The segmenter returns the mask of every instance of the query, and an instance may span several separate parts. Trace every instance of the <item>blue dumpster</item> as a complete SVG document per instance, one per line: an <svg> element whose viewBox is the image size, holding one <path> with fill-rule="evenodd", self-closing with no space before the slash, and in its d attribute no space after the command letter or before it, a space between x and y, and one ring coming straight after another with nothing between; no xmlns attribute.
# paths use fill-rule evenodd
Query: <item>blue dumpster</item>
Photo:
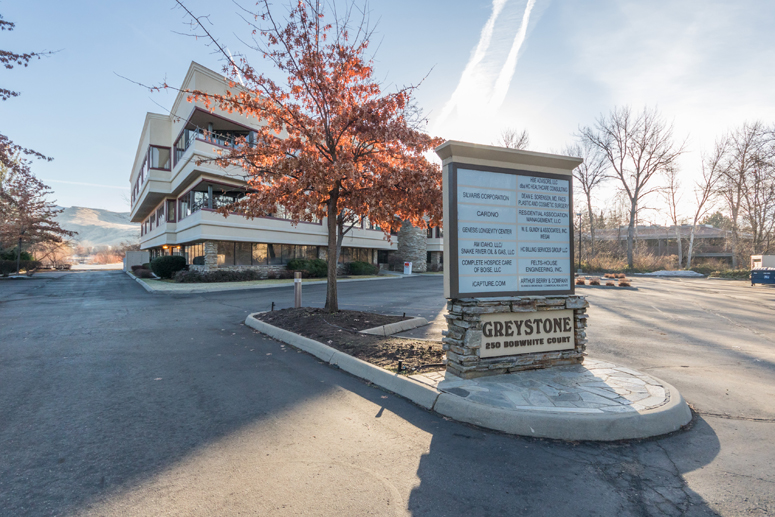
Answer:
<svg viewBox="0 0 775 517"><path fill-rule="evenodd" d="M751 285L760 284L771 284L775 285L775 268L769 267L765 267L761 268L756 268L751 270Z"/></svg>

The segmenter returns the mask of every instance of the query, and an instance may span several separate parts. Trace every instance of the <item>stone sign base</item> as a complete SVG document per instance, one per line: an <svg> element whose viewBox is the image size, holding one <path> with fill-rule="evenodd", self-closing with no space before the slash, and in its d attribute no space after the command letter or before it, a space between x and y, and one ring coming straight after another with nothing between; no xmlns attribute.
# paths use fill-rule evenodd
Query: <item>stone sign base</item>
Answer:
<svg viewBox="0 0 775 517"><path fill-rule="evenodd" d="M587 300L582 296L570 295L476 298L452 299L448 301L446 315L448 330L444 332L443 347L447 354L447 372L465 379L548 367L581 364L585 355L586 341ZM483 341L483 315L499 314L504 316L513 313L524 321L525 313L533 313L545 319L548 315L545 311L573 310L572 332L574 339L567 350L531 352L491 357L480 357ZM502 327L496 330L506 336L516 336L521 333L509 322L506 331ZM526 346L508 348L509 352L529 350L530 346ZM492 326L484 329L485 333L492 335ZM507 343L513 346L515 337ZM531 331L530 338L536 336ZM493 353L489 349L486 355ZM520 337L524 338L526 331Z"/></svg>

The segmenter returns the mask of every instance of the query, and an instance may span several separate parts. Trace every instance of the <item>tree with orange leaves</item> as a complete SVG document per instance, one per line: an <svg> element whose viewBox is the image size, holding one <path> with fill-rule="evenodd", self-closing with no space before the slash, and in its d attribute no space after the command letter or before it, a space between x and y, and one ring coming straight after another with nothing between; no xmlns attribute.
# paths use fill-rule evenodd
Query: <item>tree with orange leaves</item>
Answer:
<svg viewBox="0 0 775 517"><path fill-rule="evenodd" d="M352 6L341 16L328 23L318 0L301 0L291 5L287 16L281 21L273 17L268 0L259 1L260 13L252 13L253 38L262 40L254 48L286 78L281 84L252 67L244 56L233 57L210 33L203 22L177 0L195 24L224 57L232 91L219 95L191 89L189 101L202 100L205 104L258 119L263 123L252 143L243 138L232 149L222 152L216 161L223 166L240 165L246 172L248 186L246 196L231 206L220 209L224 215L236 210L251 218L265 216L281 205L294 222L326 217L328 233L328 282L325 309L338 311L336 273L338 254L345 231L365 218L382 229L387 238L406 220L421 228L440 225L442 217L441 167L428 161L424 155L442 142L419 129L411 101L415 86L403 88L393 93L384 93L373 77L373 63L366 55L370 35L363 18L358 26L351 25Z"/></svg>

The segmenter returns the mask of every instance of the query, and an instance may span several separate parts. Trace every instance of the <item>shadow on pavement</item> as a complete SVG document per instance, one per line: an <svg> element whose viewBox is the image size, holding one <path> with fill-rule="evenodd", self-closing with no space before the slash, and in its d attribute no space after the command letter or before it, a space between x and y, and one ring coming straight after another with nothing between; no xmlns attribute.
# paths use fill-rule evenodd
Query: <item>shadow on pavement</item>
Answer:
<svg viewBox="0 0 775 517"><path fill-rule="evenodd" d="M711 462L719 452L719 441L708 424L700 418L695 420L693 429L658 439L612 443L570 443L501 435L462 425L446 426L434 433L429 452L422 457L417 474L422 482L411 492L408 509L416 516L457 515L614 515L620 516L717 515L701 497L690 489L682 476Z"/></svg>
<svg viewBox="0 0 775 517"><path fill-rule="evenodd" d="M3 515L122 514L226 514L238 511L261 513L355 515L367 513L430 515L634 515L711 514L703 499L688 489L681 475L709 463L719 452L718 438L702 418L691 431L656 440L616 444L563 443L501 435L449 421L240 326L245 314L269 299L266 293L179 298L151 295L122 273L67 274L1 308L4 325L0 354L0 507ZM271 295L281 307L292 295L291 289ZM25 317L36 311L46 317L35 321ZM317 303L320 292L311 292L310 303Z"/></svg>

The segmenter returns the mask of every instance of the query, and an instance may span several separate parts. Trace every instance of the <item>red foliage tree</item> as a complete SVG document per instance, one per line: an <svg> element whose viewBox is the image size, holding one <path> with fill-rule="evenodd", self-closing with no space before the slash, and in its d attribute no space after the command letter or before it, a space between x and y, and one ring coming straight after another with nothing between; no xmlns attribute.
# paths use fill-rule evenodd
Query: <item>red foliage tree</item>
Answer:
<svg viewBox="0 0 775 517"><path fill-rule="evenodd" d="M328 284L325 309L338 311L336 272L338 245L351 224L364 218L379 226L388 238L404 219L421 228L442 223L441 172L439 166L428 161L424 155L442 142L419 129L411 101L415 85L385 94L373 77L373 63L366 55L370 38L364 22L353 28L348 15L326 24L319 1L302 0L291 5L287 17L280 22L273 17L267 0L262 0L260 13L253 13L253 36L263 39L255 48L286 80L278 83L249 64L244 56L234 59L181 2L177 1L228 61L223 70L232 78L231 91L221 96L198 90L190 91L189 101L202 99L206 104L261 120L254 144L242 139L233 149L220 153L219 165L239 165L247 172L248 194L235 205L221 209L224 215L236 209L251 218L274 212L279 204L295 222L326 217L328 232Z"/></svg>
<svg viewBox="0 0 775 517"><path fill-rule="evenodd" d="M64 229L55 221L55 216L64 210L47 200L51 192L49 187L33 176L24 160L17 159L12 169L6 169L0 180L0 247L8 243L15 243L17 247L17 273L18 273L22 248L25 243L29 245L42 242L55 243L62 242L63 238L75 235L75 233ZM0 164L0 170L5 168Z"/></svg>

